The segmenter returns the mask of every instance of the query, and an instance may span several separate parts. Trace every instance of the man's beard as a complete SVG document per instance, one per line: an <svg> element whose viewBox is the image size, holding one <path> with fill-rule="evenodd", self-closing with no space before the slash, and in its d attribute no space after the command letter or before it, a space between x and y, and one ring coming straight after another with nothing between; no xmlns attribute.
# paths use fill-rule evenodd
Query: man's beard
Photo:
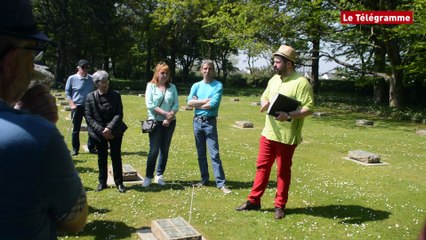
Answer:
<svg viewBox="0 0 426 240"><path fill-rule="evenodd" d="M274 70L276 74L281 75L285 75L287 73L286 68L283 68L279 69L275 67L274 66Z"/></svg>

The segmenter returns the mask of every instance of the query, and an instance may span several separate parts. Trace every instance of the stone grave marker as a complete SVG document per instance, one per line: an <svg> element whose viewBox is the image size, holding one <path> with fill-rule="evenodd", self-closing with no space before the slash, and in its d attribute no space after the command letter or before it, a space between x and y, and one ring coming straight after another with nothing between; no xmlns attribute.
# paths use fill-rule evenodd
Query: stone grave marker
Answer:
<svg viewBox="0 0 426 240"><path fill-rule="evenodd" d="M419 129L421 130L417 130L416 133L418 135L422 136L426 136L426 129Z"/></svg>
<svg viewBox="0 0 426 240"><path fill-rule="evenodd" d="M374 121L371 120L359 119L357 120L356 120L355 124L358 126L372 126L374 125Z"/></svg>
<svg viewBox="0 0 426 240"><path fill-rule="evenodd" d="M352 159L366 163L380 163L380 155L365 151L361 150L354 150L348 152L348 158Z"/></svg>
<svg viewBox="0 0 426 240"><path fill-rule="evenodd" d="M232 98L231 101L238 102L239 100L239 98Z"/></svg>
<svg viewBox="0 0 426 240"><path fill-rule="evenodd" d="M66 101L59 101L59 103L61 106L65 106L70 104Z"/></svg>
<svg viewBox="0 0 426 240"><path fill-rule="evenodd" d="M145 97L145 94L138 94L139 97Z"/></svg>
<svg viewBox="0 0 426 240"><path fill-rule="evenodd" d="M251 105L254 106L260 106L261 104L261 102L259 101L255 102L252 102Z"/></svg>
<svg viewBox="0 0 426 240"><path fill-rule="evenodd" d="M60 101L65 101L65 97L60 96L62 97L57 97L57 100Z"/></svg>
<svg viewBox="0 0 426 240"><path fill-rule="evenodd" d="M124 164L122 165L123 177L123 181L137 181L138 179L138 174L136 170L129 164ZM108 170L110 175L113 176L113 170L112 165L109 165L109 166Z"/></svg>
<svg viewBox="0 0 426 240"><path fill-rule="evenodd" d="M201 240L202 238L201 234L182 218L180 216L179 218L163 219L153 220L151 223L151 230L155 237L160 240Z"/></svg>
<svg viewBox="0 0 426 240"><path fill-rule="evenodd" d="M254 124L252 122L248 121L236 121L235 124L236 127L241 128L253 128L254 126Z"/></svg>
<svg viewBox="0 0 426 240"><path fill-rule="evenodd" d="M88 128L87 124L83 123L81 125L80 131L88 131Z"/></svg>
<svg viewBox="0 0 426 240"><path fill-rule="evenodd" d="M62 108L66 111L71 111L71 107L68 105L69 106L64 106L64 108Z"/></svg>
<svg viewBox="0 0 426 240"><path fill-rule="evenodd" d="M193 110L193 107L192 107L185 105L186 106L182 106L180 109L183 111L189 111Z"/></svg>
<svg viewBox="0 0 426 240"><path fill-rule="evenodd" d="M55 93L54 96L59 97L57 96L62 96L62 94L60 93Z"/></svg>

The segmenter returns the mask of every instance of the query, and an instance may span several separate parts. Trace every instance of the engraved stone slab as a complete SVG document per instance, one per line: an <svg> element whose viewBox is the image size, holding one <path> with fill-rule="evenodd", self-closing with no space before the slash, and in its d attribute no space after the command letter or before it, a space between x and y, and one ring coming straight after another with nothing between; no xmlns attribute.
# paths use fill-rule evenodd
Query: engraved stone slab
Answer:
<svg viewBox="0 0 426 240"><path fill-rule="evenodd" d="M67 101L59 101L59 104L63 106L65 106L69 104Z"/></svg>
<svg viewBox="0 0 426 240"><path fill-rule="evenodd" d="M88 131L88 127L87 124L83 124L82 122L81 126L80 131Z"/></svg>
<svg viewBox="0 0 426 240"><path fill-rule="evenodd" d="M62 96L62 94L60 93L55 93L54 96Z"/></svg>
<svg viewBox="0 0 426 240"><path fill-rule="evenodd" d="M239 101L239 98L233 98L230 100L235 102Z"/></svg>
<svg viewBox="0 0 426 240"><path fill-rule="evenodd" d="M370 126L374 125L374 121L362 119L357 119L359 120L356 120L355 124L358 126Z"/></svg>
<svg viewBox="0 0 426 240"><path fill-rule="evenodd" d="M380 155L365 151L361 150L356 150L352 151L349 151L348 154L348 158L357 160L362 162L369 163L379 163L380 161Z"/></svg>
<svg viewBox="0 0 426 240"><path fill-rule="evenodd" d="M189 111L193 110L193 107L192 107L185 105L186 106L182 106L180 109L184 111Z"/></svg>
<svg viewBox="0 0 426 240"><path fill-rule="evenodd" d="M422 136L426 136L426 130L418 130L417 129L416 134Z"/></svg>
<svg viewBox="0 0 426 240"><path fill-rule="evenodd" d="M260 106L261 104L261 102L259 101L255 102L252 102L251 105L254 106Z"/></svg>
<svg viewBox="0 0 426 240"><path fill-rule="evenodd" d="M139 97L145 97L145 94L138 94Z"/></svg>
<svg viewBox="0 0 426 240"><path fill-rule="evenodd" d="M156 238L160 240L201 240L202 238L201 234L193 228L190 224L186 222L183 218L179 217L179 218L153 220L151 223L151 230Z"/></svg>
<svg viewBox="0 0 426 240"><path fill-rule="evenodd" d="M134 181L138 180L138 174L136 170L129 164L123 164L122 167L123 177L123 181ZM113 175L113 168L110 164L108 170L110 175Z"/></svg>
<svg viewBox="0 0 426 240"><path fill-rule="evenodd" d="M253 128L254 124L252 122L246 121L236 121L235 124L236 127L243 128Z"/></svg>
<svg viewBox="0 0 426 240"><path fill-rule="evenodd" d="M60 96L62 97L57 97L57 100L60 101L64 101L65 99L65 97L64 97Z"/></svg>
<svg viewBox="0 0 426 240"><path fill-rule="evenodd" d="M66 111L71 111L71 107L68 105L69 106L64 106L64 108L62 108Z"/></svg>

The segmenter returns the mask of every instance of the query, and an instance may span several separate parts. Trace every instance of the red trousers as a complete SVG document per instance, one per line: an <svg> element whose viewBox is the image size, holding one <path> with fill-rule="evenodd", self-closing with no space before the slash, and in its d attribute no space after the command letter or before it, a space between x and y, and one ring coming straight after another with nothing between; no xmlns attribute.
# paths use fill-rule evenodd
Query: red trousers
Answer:
<svg viewBox="0 0 426 240"><path fill-rule="evenodd" d="M277 187L274 206L280 208L284 208L288 198L288 193L291 180L291 167L293 154L297 145L289 145L278 142L268 140L262 135L259 142L259 151L256 165L257 169L252 189L248 197L249 201L255 204L261 204L261 198L268 184L271 170L275 159L277 163Z"/></svg>

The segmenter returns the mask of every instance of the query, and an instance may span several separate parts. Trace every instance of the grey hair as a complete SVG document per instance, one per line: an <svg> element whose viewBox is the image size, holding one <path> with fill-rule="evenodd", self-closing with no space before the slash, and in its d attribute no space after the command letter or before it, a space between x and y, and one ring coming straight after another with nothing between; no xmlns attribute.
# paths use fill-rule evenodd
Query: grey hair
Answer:
<svg viewBox="0 0 426 240"><path fill-rule="evenodd" d="M202 60L200 68L201 68L205 65L207 64L208 65L212 66L214 70L214 62L212 60L208 59L203 59L205 60Z"/></svg>
<svg viewBox="0 0 426 240"><path fill-rule="evenodd" d="M92 75L93 81L96 85L99 81L105 80L108 80L109 76L107 72L104 70L99 70L97 71Z"/></svg>

